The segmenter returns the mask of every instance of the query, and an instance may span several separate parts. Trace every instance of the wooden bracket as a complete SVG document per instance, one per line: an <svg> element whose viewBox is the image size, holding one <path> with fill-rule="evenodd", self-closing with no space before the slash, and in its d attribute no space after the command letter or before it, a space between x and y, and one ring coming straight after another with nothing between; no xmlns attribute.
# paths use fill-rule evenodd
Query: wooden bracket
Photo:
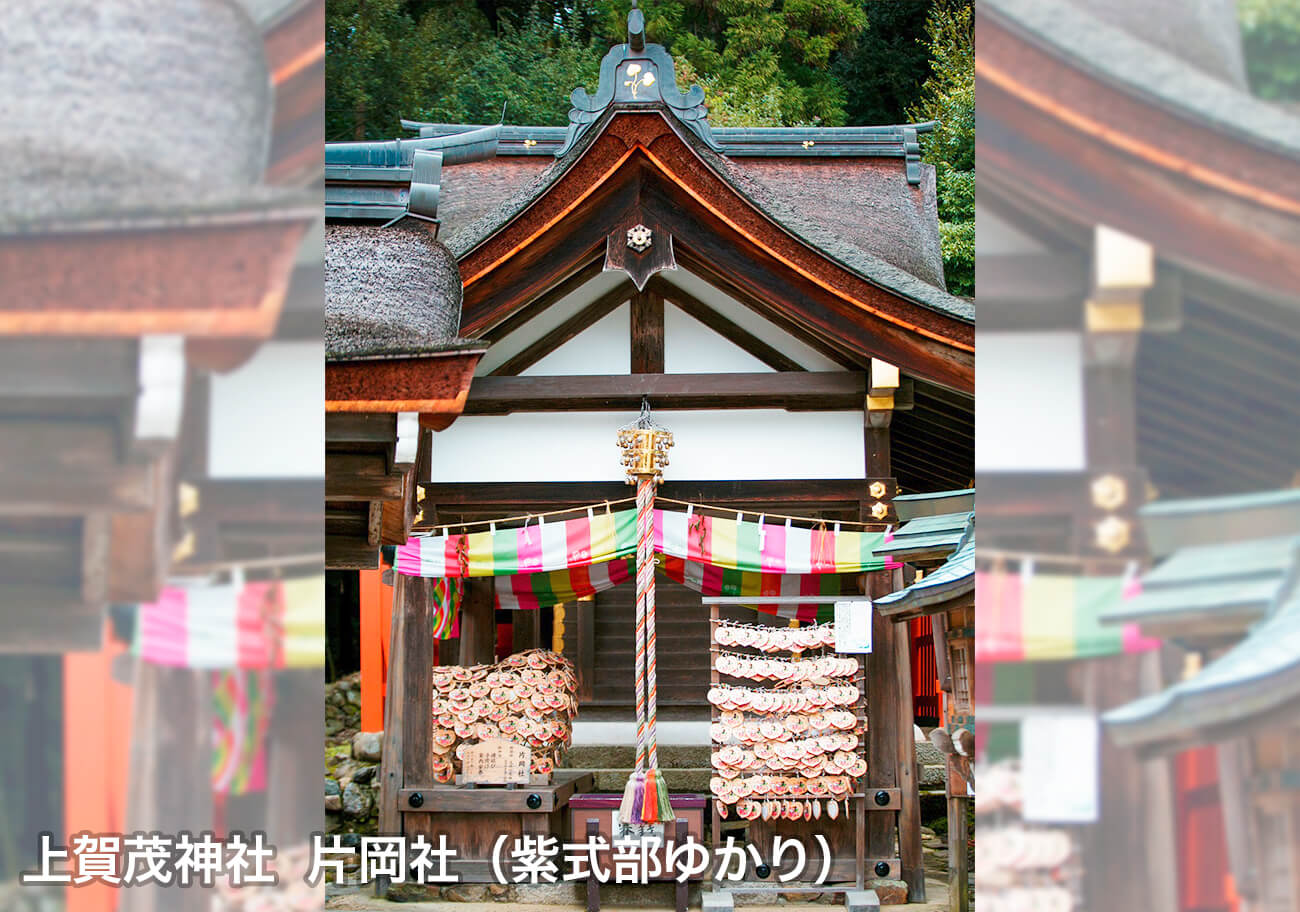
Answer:
<svg viewBox="0 0 1300 912"><path fill-rule="evenodd" d="M604 271L624 270L632 280L638 291L642 291L651 277L658 272L677 268L673 246L673 236L667 230L656 225L647 225L634 216L607 236Z"/></svg>

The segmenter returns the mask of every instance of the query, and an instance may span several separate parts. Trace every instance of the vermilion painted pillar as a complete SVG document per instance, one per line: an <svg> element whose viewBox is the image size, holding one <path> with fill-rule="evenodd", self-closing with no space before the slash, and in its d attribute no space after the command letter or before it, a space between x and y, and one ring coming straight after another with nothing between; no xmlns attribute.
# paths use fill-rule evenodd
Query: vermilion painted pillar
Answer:
<svg viewBox="0 0 1300 912"><path fill-rule="evenodd" d="M382 570L359 570L361 706L361 730L369 732L379 732L384 728L384 708L393 599L392 587L384 585L382 581Z"/></svg>
<svg viewBox="0 0 1300 912"><path fill-rule="evenodd" d="M64 656L64 813L66 836L80 832L121 832L124 828L132 705L132 687L112 679L113 657L124 653L126 647L105 635L103 650L91 653L70 653ZM66 890L66 912L114 912L120 892L106 884L95 882Z"/></svg>

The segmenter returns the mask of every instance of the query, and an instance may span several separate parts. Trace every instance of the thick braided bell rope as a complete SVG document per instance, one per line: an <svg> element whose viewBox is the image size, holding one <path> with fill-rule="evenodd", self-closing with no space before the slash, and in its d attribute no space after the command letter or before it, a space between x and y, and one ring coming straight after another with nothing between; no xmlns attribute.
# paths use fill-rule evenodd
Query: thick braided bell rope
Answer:
<svg viewBox="0 0 1300 912"><path fill-rule="evenodd" d="M646 659L647 655L646 632L647 623L646 606L645 571L647 567L653 581L653 551L652 522L653 496L652 483L648 478L638 478L637 489L637 561L635 623L635 699L637 727L636 771L645 769L646 753Z"/></svg>
<svg viewBox="0 0 1300 912"><path fill-rule="evenodd" d="M648 765L651 770L657 769L657 701L656 646L655 562L653 548L653 525L654 481L649 478L640 478L638 485L638 498L639 516L644 502L645 524L643 532L643 557L638 557L638 589L644 594L645 608L646 670L646 737L648 748Z"/></svg>

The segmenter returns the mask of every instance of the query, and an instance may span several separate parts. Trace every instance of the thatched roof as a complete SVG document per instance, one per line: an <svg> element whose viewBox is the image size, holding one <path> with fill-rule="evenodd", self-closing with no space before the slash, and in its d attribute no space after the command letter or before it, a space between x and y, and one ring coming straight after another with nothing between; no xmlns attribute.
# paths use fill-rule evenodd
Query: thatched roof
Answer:
<svg viewBox="0 0 1300 912"><path fill-rule="evenodd" d="M389 227L329 224L325 231L325 336L327 360L337 360L418 355L482 347L481 343L458 339L463 285L455 258L443 244L435 240L429 226L412 218Z"/></svg>

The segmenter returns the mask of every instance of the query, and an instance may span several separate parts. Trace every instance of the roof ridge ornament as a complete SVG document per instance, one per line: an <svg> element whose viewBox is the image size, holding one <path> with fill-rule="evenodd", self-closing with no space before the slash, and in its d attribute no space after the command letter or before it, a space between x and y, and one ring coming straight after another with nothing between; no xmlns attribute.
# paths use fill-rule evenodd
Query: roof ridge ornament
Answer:
<svg viewBox="0 0 1300 912"><path fill-rule="evenodd" d="M601 62L598 90L593 98L582 86L575 88L570 97L569 127L564 143L555 155L561 157L568 153L588 129L614 104L631 105L662 106L715 152L721 152L721 148L713 137L708 123L703 88L697 84L684 94L678 89L673 59L663 46L646 42L644 15L634 0L628 15L628 43L613 46Z"/></svg>

